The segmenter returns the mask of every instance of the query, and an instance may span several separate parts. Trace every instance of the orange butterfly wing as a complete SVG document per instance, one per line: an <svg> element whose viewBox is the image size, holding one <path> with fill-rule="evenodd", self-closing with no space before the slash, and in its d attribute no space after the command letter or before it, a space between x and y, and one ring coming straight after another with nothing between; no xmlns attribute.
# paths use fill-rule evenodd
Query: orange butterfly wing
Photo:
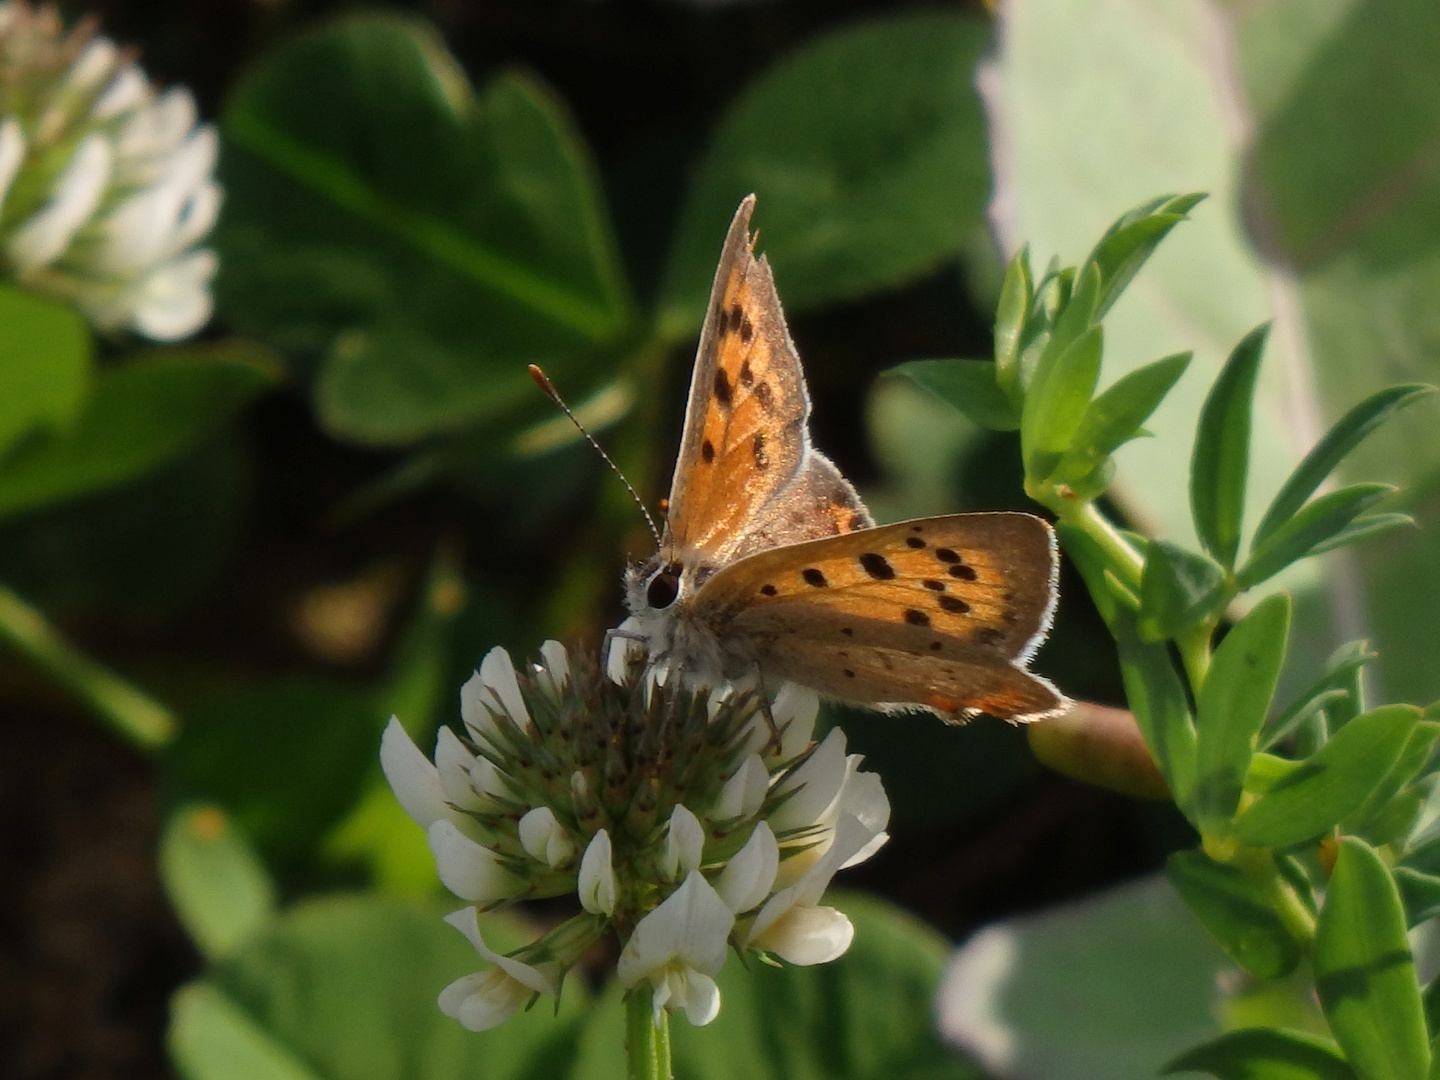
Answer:
<svg viewBox="0 0 1440 1080"><path fill-rule="evenodd" d="M983 711L1006 719L1030 720L1059 711L1066 703L1054 688L1023 668L1044 637L1053 613L1058 565L1053 533L1043 520L1023 513L948 515L896 524L754 554L716 573L694 597L693 615L724 639L752 641L761 667L843 699L868 703L917 704L959 718Z"/></svg>
<svg viewBox="0 0 1440 1080"><path fill-rule="evenodd" d="M753 256L749 224L754 205L754 195L743 201L731 225L718 268L694 366L682 442L669 498L664 549L671 554L697 548L721 564L769 546L866 527L872 522L850 486L828 461L810 449L806 426L810 408L799 359L789 335L766 258Z"/></svg>

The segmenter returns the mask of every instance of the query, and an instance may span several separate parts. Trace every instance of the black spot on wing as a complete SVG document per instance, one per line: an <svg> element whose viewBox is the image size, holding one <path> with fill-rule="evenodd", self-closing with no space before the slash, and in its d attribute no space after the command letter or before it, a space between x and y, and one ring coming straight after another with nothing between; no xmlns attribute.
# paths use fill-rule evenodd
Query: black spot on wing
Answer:
<svg viewBox="0 0 1440 1080"><path fill-rule="evenodd" d="M753 326L748 316L742 314L739 328L739 332L742 343L749 344L753 337Z"/></svg>
<svg viewBox="0 0 1440 1080"><path fill-rule="evenodd" d="M762 595L769 596L775 596L778 590L775 585L767 583L761 586L759 591Z"/></svg>
<svg viewBox="0 0 1440 1080"><path fill-rule="evenodd" d="M922 549L926 547L926 542L918 536L911 536L906 538L906 544L913 549Z"/></svg>
<svg viewBox="0 0 1440 1080"><path fill-rule="evenodd" d="M923 587L934 592L945 592L947 587L945 583L941 581L933 579L925 579L922 583Z"/></svg>
<svg viewBox="0 0 1440 1080"><path fill-rule="evenodd" d="M804 581L813 587L826 587L829 583L820 569L814 567L804 568L801 575Z"/></svg>
<svg viewBox="0 0 1440 1080"><path fill-rule="evenodd" d="M739 373L739 381L742 386L751 387L754 382L754 377L748 356L742 363ZM742 329L742 338L746 337L745 336ZM743 325L748 325L748 321Z"/></svg>
<svg viewBox="0 0 1440 1080"><path fill-rule="evenodd" d="M971 610L969 604L959 598L951 596L942 596L937 599L939 604L944 610L954 613L961 614L966 614Z"/></svg>
<svg viewBox="0 0 1440 1080"><path fill-rule="evenodd" d="M701 456L704 463L708 464L713 462L715 457L715 448L711 440L707 439L702 443L701 452Z"/></svg>
<svg viewBox="0 0 1440 1080"><path fill-rule="evenodd" d="M733 398L732 388L728 376L723 368L717 368L714 378L713 389L716 401L727 410L731 407Z"/></svg>
<svg viewBox="0 0 1440 1080"><path fill-rule="evenodd" d="M950 566L948 571L951 576L964 580L971 581L975 581L977 577L976 571L973 568L962 563L957 563Z"/></svg>
<svg viewBox="0 0 1440 1080"><path fill-rule="evenodd" d="M868 552L859 556L858 561L861 566L870 577L877 580L889 580L895 578L896 574L895 570L884 556L878 553Z"/></svg>
<svg viewBox="0 0 1440 1080"><path fill-rule="evenodd" d="M996 645L1005 640L1007 635L1004 631L994 627L982 627L975 633L975 639L982 644L991 646Z"/></svg>
<svg viewBox="0 0 1440 1080"><path fill-rule="evenodd" d="M946 563L957 563L961 561L961 556L953 550L948 548L937 548L934 553L935 557L940 561Z"/></svg>
<svg viewBox="0 0 1440 1080"><path fill-rule="evenodd" d="M768 382L761 381L757 383L754 389L754 394L756 399L764 410L769 411L773 408L773 392Z"/></svg>
<svg viewBox="0 0 1440 1080"><path fill-rule="evenodd" d="M930 616L926 613L917 609L907 609L904 613L904 619L908 624L918 626L929 626L931 622Z"/></svg>

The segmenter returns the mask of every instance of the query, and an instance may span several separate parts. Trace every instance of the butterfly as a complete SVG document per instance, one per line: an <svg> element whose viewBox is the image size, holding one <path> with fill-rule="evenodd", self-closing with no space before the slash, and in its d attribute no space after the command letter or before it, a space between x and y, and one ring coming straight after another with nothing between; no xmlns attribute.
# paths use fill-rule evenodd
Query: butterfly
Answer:
<svg viewBox="0 0 1440 1080"><path fill-rule="evenodd" d="M663 535L656 555L626 571L627 634L643 639L652 665L708 685L752 679L797 682L835 699L891 710L932 710L951 723L985 713L1017 723L1061 713L1069 704L1050 683L1025 668L1049 629L1057 598L1058 557L1054 533L1043 519L1023 513L956 514L877 526L850 483L810 442L808 391L765 256L755 257L749 225L756 200L752 194L741 203L726 237L699 343Z"/></svg>

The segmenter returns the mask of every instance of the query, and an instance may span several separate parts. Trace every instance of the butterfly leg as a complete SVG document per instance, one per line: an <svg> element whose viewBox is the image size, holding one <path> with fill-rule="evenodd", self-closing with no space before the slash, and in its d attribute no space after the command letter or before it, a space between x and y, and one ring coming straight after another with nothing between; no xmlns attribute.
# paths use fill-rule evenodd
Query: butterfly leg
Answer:
<svg viewBox="0 0 1440 1080"><path fill-rule="evenodd" d="M639 651L643 654L646 635L627 629L622 626L606 629L601 651L604 669L617 679L629 671L636 658L632 653L631 642L638 643L643 647ZM617 640L621 642L621 654L619 658L619 672L616 671L615 657L612 657L612 650Z"/></svg>
<svg viewBox="0 0 1440 1080"><path fill-rule="evenodd" d="M764 682L763 674L760 664L756 661L754 671L760 711L766 722L771 737L761 752L765 755L778 754L781 748L781 733L771 707L771 701Z"/></svg>

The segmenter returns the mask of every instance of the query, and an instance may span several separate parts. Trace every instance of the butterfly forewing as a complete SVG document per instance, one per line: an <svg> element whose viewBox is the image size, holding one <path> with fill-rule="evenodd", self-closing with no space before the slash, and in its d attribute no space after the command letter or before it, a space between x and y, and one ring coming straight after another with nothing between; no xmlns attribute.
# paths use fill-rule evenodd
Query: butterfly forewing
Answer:
<svg viewBox="0 0 1440 1080"><path fill-rule="evenodd" d="M799 361L788 334L767 261L753 256L748 228L754 196L743 202L731 226L717 273L693 373L683 441L669 500L666 541L674 549L696 548L733 559L735 544L756 521L761 508L792 481L807 456L806 423L809 407Z"/></svg>

